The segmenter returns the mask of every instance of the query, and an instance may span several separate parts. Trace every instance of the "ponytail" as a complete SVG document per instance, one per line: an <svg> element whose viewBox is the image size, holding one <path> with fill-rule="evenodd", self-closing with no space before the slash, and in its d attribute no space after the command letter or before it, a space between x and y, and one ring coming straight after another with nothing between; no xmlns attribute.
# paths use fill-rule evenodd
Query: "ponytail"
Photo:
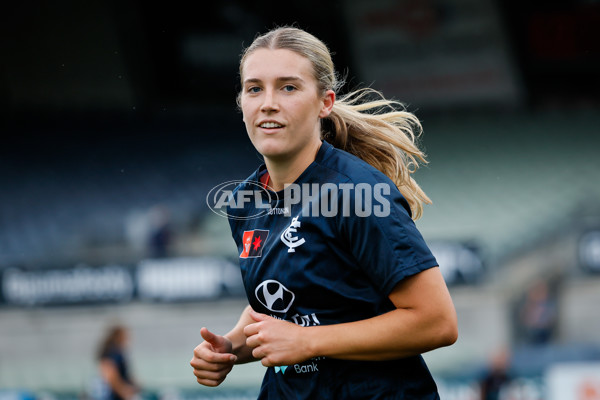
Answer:
<svg viewBox="0 0 600 400"><path fill-rule="evenodd" d="M426 164L425 154L417 147L416 140L422 131L421 124L415 115L404 110L402 104L384 98L380 92L369 88L364 88L350 93L336 100L331 113L328 118L331 130L323 133L323 138L335 147L346 151L360 158L385 174L393 181L408 202L415 220L421 217L423 210L423 203L432 204L430 199L411 176L418 168L420 163ZM373 96L377 98L368 99Z"/></svg>

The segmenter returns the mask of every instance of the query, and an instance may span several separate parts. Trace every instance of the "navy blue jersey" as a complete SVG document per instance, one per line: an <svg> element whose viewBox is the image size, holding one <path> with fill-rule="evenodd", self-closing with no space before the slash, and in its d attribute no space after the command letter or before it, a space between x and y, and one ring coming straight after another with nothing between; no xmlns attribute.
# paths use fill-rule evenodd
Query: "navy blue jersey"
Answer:
<svg viewBox="0 0 600 400"><path fill-rule="evenodd" d="M304 193L282 191L271 197L268 211L260 212L266 208L263 202L248 201L228 208L232 233L238 248L242 277L249 302L254 310L304 326L336 324L367 319L395 309L388 296L396 285L405 278L438 265L412 220L408 204L390 179L378 170L356 157L323 142L314 161L295 182ZM265 373L259 399L439 399L436 386L421 355L390 361L352 361L318 357L296 365L271 367ZM235 190L255 190L260 178L266 171L263 165ZM368 193L376 185L380 186L376 194ZM268 196L261 193L262 201L268 201ZM297 201L301 193L306 201ZM370 204L365 200L370 196Z"/></svg>

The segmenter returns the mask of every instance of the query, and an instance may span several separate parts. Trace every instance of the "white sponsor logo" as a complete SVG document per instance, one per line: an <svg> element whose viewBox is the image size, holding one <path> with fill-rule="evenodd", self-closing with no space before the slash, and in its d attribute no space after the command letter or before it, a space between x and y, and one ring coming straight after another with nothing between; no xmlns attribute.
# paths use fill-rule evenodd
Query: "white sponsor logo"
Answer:
<svg viewBox="0 0 600 400"><path fill-rule="evenodd" d="M246 243L244 243L244 248L246 253L250 253L249 252L250 249L252 236L248 236L246 240Z"/></svg>
<svg viewBox="0 0 600 400"><path fill-rule="evenodd" d="M315 313L313 313L309 315L304 315L300 316L299 314L294 315L292 318L293 322L298 325L303 327L320 325L320 321L317 318Z"/></svg>
<svg viewBox="0 0 600 400"><path fill-rule="evenodd" d="M280 208L274 207L268 211L268 215L279 215L290 216L290 211L289 207Z"/></svg>
<svg viewBox="0 0 600 400"><path fill-rule="evenodd" d="M297 232L297 228L301 227L301 222L298 220L299 216L293 218L291 223L289 227L285 229L281 236L281 240L288 248L288 253L292 253L295 252L295 248L305 243L305 238L298 238L298 236L292 236Z"/></svg>
<svg viewBox="0 0 600 400"><path fill-rule="evenodd" d="M284 313L288 311L295 298L295 295L281 283L275 280L265 280L255 289L255 294L258 301L269 310L275 312Z"/></svg>
<svg viewBox="0 0 600 400"><path fill-rule="evenodd" d="M318 372L318 366L316 363L312 362L312 363L308 365L304 365L296 364L293 366L297 374L304 373Z"/></svg>

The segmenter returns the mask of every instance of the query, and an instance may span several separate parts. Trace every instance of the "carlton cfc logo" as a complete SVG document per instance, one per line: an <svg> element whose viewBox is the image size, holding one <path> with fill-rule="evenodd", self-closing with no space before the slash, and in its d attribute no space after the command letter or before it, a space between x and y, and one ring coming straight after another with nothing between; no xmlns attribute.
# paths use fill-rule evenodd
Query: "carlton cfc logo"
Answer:
<svg viewBox="0 0 600 400"><path fill-rule="evenodd" d="M280 237L281 241L288 247L288 253L292 253L295 252L295 248L305 243L305 239L293 235L297 233L297 228L301 228L301 223L299 220L299 216L295 216L297 217L293 218L291 223L283 232Z"/></svg>
<svg viewBox="0 0 600 400"><path fill-rule="evenodd" d="M268 230L258 230L246 231L243 233L242 244L242 251L239 258L254 258L262 256L262 250L267 239L269 232Z"/></svg>
<svg viewBox="0 0 600 400"><path fill-rule="evenodd" d="M275 280L265 280L255 289L255 294L258 301L269 310L275 312L284 313L288 311L295 298L294 293L289 290L281 283Z"/></svg>

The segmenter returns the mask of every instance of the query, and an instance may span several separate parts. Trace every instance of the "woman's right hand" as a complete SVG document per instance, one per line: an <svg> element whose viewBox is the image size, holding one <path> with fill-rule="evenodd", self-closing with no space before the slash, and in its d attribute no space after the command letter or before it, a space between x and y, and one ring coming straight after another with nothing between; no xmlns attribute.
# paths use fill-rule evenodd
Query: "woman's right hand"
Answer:
<svg viewBox="0 0 600 400"><path fill-rule="evenodd" d="M237 356L232 353L232 342L226 337L214 334L206 328L202 328L200 332L204 341L195 348L193 353L194 355L190 363L193 368L198 383L207 386L215 387L222 383L237 361Z"/></svg>

